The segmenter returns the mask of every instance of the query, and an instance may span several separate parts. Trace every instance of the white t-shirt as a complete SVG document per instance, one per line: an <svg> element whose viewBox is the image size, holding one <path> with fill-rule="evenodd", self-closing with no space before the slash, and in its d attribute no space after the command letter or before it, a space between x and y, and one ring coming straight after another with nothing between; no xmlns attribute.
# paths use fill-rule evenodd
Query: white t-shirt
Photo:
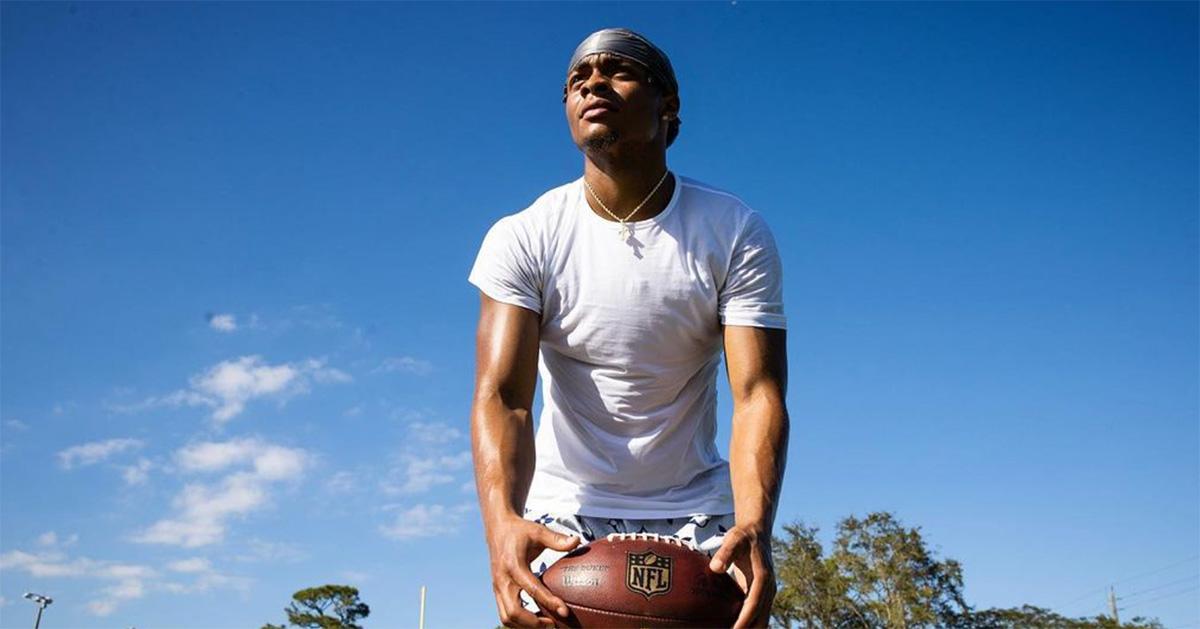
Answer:
<svg viewBox="0 0 1200 629"><path fill-rule="evenodd" d="M627 242L618 237L619 223L599 218L586 203L582 177L544 193L528 208L498 220L486 234L468 280L493 299L540 313L539 371L543 386L543 405L536 437L536 465L526 507L539 512L644 519L734 512L728 465L716 449L716 379L723 350L721 325L785 328L781 263L773 237L763 218L734 195L680 175L667 207L654 218L628 223L633 233Z"/></svg>

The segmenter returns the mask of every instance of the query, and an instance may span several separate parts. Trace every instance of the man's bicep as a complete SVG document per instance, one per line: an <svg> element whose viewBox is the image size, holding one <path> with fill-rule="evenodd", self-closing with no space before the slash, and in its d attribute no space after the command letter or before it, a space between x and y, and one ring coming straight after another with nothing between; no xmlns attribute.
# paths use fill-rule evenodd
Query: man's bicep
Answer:
<svg viewBox="0 0 1200 629"><path fill-rule="evenodd" d="M540 321L539 314L533 310L495 300L480 291L480 314L476 337L476 396L499 394L510 408L531 408L536 384Z"/></svg>
<svg viewBox="0 0 1200 629"><path fill-rule="evenodd" d="M786 329L732 325L722 327L727 369L732 396L735 404L750 400L759 395L778 396L780 403L786 396L787 376Z"/></svg>

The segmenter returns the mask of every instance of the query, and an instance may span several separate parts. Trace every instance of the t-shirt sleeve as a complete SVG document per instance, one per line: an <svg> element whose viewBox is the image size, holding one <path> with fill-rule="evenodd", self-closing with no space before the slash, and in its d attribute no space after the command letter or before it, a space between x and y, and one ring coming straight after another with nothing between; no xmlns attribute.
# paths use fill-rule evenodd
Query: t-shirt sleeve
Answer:
<svg viewBox="0 0 1200 629"><path fill-rule="evenodd" d="M523 307L541 314L541 275L529 240L519 233L516 216L510 215L500 219L490 228L484 239L467 280L478 287L484 294L498 301Z"/></svg>
<svg viewBox="0 0 1200 629"><path fill-rule="evenodd" d="M786 318L784 312L782 263L772 234L764 219L756 211L750 211L739 235L735 238L730 267L725 282L718 296L718 313L722 325L732 325L786 329Z"/></svg>

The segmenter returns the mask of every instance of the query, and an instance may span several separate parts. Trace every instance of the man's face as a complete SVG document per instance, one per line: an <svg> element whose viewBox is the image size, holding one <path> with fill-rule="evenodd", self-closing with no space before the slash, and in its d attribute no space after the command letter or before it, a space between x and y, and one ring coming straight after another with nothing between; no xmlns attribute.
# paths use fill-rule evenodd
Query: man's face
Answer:
<svg viewBox="0 0 1200 629"><path fill-rule="evenodd" d="M568 73L565 98L565 115L575 144L584 150L603 150L618 142L643 144L655 142L660 135L665 138L669 121L662 116L675 116L678 111L678 97L674 95L664 97L661 91L647 80L649 75L641 65L620 57L604 53L598 53L584 58Z"/></svg>

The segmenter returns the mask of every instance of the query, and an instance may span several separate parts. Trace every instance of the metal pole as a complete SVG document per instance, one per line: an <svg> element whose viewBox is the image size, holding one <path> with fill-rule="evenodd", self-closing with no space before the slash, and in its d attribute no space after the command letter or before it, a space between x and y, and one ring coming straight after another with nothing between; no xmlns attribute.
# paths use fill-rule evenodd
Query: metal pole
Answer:
<svg viewBox="0 0 1200 629"><path fill-rule="evenodd" d="M425 604L426 588L425 586L421 586L420 593L420 602L419 625L419 629L424 629Z"/></svg>
<svg viewBox="0 0 1200 629"><path fill-rule="evenodd" d="M39 605L35 621L34 629L39 629L41 615L44 608L43 606Z"/></svg>

